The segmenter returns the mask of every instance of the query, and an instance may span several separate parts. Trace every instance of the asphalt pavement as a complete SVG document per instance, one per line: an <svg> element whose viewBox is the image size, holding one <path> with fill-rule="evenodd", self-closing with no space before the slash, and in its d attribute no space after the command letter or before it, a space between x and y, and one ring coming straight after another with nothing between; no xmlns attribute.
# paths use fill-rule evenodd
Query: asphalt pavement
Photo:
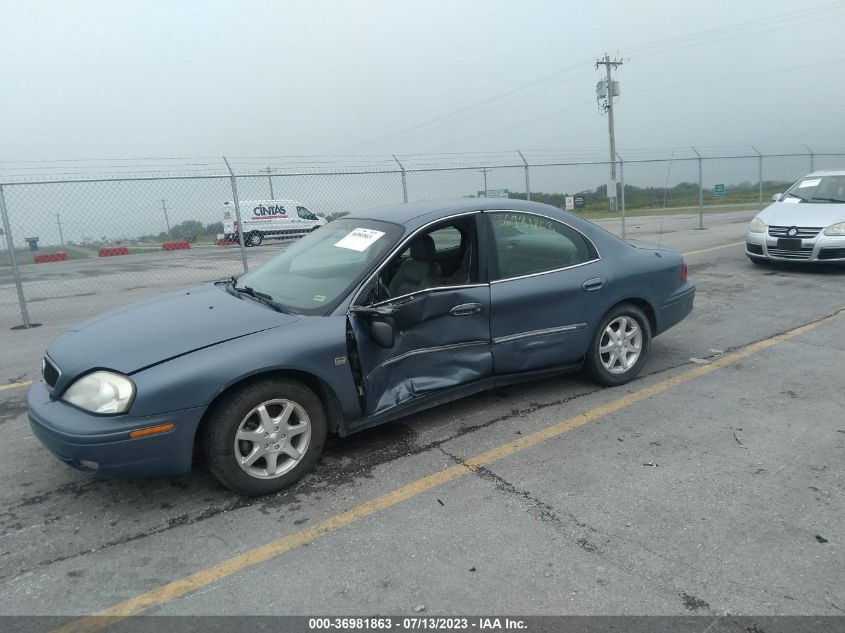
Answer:
<svg viewBox="0 0 845 633"><path fill-rule="evenodd" d="M417 614L488 614L842 615L845 611L845 439L843 375L845 368L845 268L751 265L741 247L748 213L727 215L705 231L694 231L698 217L663 219L662 242L686 253L690 277L698 286L695 310L683 323L655 339L643 376L627 386L603 390L576 374L485 393L330 443L314 472L291 489L267 498L245 500L220 487L200 466L187 476L142 481L96 480L76 472L49 455L30 434L24 410L25 387L0 389L0 613L81 616L117 606L113 613L184 614ZM0 383L31 379L48 338L69 324L57 313L40 329L5 334ZM628 226L629 237L652 235L658 220L639 218ZM188 260L201 269L219 255L211 253Z"/></svg>

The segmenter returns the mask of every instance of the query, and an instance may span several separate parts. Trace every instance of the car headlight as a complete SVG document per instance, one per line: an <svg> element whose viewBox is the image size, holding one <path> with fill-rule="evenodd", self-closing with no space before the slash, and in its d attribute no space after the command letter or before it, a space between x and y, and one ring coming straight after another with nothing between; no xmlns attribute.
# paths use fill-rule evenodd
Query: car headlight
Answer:
<svg viewBox="0 0 845 633"><path fill-rule="evenodd" d="M103 414L118 414L123 413L130 407L136 388L130 379L122 375L106 371L96 371L82 377L72 384L61 398L65 401L89 412Z"/></svg>
<svg viewBox="0 0 845 633"><path fill-rule="evenodd" d="M766 225L760 218L756 217L752 219L748 228L748 231L752 233L765 233L766 229Z"/></svg>
<svg viewBox="0 0 845 633"><path fill-rule="evenodd" d="M828 227L823 231L824 235L831 236L845 236L845 222L842 222L835 224Z"/></svg>

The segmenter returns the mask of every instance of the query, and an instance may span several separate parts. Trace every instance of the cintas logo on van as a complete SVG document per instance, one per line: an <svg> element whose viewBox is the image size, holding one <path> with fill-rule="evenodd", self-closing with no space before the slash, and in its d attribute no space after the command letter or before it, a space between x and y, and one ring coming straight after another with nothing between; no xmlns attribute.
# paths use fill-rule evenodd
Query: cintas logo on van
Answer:
<svg viewBox="0 0 845 633"><path fill-rule="evenodd" d="M254 207L253 212L253 216L259 217L261 216L265 216L288 217L284 206L276 204L267 206L261 205Z"/></svg>
<svg viewBox="0 0 845 633"><path fill-rule="evenodd" d="M243 233L244 244L248 246L258 246L267 238L288 238L300 236L317 228L326 223L326 219L313 213L298 200L259 200L257 201L241 201L239 205L242 227L237 220L237 211L233 202L225 202L223 210L224 239L239 242L240 234Z"/></svg>

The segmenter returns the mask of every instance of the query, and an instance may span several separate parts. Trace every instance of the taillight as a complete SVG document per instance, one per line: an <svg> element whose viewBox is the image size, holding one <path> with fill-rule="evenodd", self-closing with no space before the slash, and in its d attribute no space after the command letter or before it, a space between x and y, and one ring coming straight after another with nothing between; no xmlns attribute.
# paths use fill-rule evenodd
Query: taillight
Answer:
<svg viewBox="0 0 845 633"><path fill-rule="evenodd" d="M688 273L688 268L685 262L682 259L682 262L680 274L680 278L682 282L686 282L687 281Z"/></svg>
<svg viewBox="0 0 845 633"><path fill-rule="evenodd" d="M239 222L237 221L236 220L233 224L233 230L234 232L238 232L239 228Z"/></svg>

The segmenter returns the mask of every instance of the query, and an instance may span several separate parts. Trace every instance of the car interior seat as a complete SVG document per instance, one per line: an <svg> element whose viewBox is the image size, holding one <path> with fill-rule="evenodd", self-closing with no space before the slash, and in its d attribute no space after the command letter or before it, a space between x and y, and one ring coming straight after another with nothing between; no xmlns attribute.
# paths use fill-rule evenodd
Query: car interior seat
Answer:
<svg viewBox="0 0 845 633"><path fill-rule="evenodd" d="M394 297L414 292L432 286L441 275L440 267L436 261L434 239L429 235L423 235L415 240L410 247L410 257L403 262L390 282L388 288L391 296Z"/></svg>
<svg viewBox="0 0 845 633"><path fill-rule="evenodd" d="M444 285L461 285L469 283L471 275L472 244L468 243L465 248L458 266L455 271L444 280Z"/></svg>

